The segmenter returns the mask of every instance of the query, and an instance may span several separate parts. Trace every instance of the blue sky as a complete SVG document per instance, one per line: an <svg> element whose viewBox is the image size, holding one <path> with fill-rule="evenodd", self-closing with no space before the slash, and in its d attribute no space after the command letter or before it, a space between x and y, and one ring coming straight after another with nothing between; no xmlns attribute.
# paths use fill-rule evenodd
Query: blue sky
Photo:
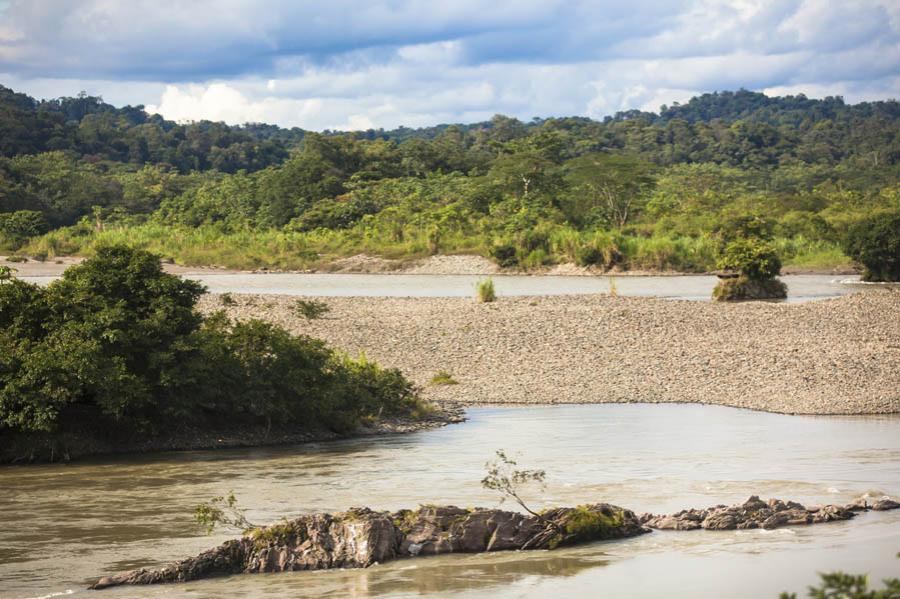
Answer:
<svg viewBox="0 0 900 599"><path fill-rule="evenodd" d="M707 91L746 88L773 94L841 95L851 101L900 98L900 0L687 0L683 1L431 0L307 1L297 0L0 0L0 83L42 98L88 91L116 104L146 104L148 109L177 120L213 119L234 123L257 121L317 130L429 125L444 122L474 122L501 113L518 117L584 115L599 118L629 108L654 109Z"/></svg>

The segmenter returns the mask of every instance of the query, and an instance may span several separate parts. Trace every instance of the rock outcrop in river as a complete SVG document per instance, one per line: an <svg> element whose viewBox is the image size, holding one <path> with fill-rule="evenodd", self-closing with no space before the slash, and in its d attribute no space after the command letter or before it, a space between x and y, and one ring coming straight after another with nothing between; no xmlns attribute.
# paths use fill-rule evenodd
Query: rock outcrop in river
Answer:
<svg viewBox="0 0 900 599"><path fill-rule="evenodd" d="M870 510L883 511L899 508L900 504L887 497L874 499L870 505L867 497L862 497L845 506L830 505L806 507L796 502L773 499L764 502L757 496L752 496L742 504L731 506L719 505L704 509L693 509L685 510L669 515L641 514L640 521L643 525L653 529L664 530L694 530L698 529L719 530L772 529L787 526L815 524L835 521L848 520L855 516L857 512Z"/></svg>
<svg viewBox="0 0 900 599"><path fill-rule="evenodd" d="M139 569L100 579L92 588L98 589L127 584L150 584L188 581L222 575L235 574L364 567L398 558L440 554L553 548L598 540L621 539L649 532L632 511L608 504L593 504L570 508L558 508L547 511L540 517L493 509L463 509L451 506L444 507L424 506L416 510L402 510L394 513L373 511L367 508L355 508L343 513L305 515L293 520L256 529L240 539L230 540L216 548L156 570Z"/></svg>
<svg viewBox="0 0 900 599"><path fill-rule="evenodd" d="M471 553L510 550L547 549L601 540L623 539L658 530L706 530L765 529L848 520L860 511L898 509L900 504L887 497L872 499L862 497L845 506L828 505L808 508L796 502L771 499L767 502L753 495L744 504L685 510L671 515L642 514L639 518L632 511L604 503L548 510L539 517L495 509L464 509L452 506L423 506L416 510L380 512L361 507L334 514L324 513L305 515L293 520L255 529L240 539L231 540L198 555L155 570L140 569L102 578L90 588L99 589L121 585L183 582L222 575L344 568L362 568L400 558L451 553Z"/></svg>

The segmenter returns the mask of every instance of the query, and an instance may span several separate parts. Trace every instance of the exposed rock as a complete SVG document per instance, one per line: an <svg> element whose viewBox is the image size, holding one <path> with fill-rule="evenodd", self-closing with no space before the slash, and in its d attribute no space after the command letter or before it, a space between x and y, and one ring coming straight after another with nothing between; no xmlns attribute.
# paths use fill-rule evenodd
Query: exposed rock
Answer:
<svg viewBox="0 0 900 599"><path fill-rule="evenodd" d="M877 511L885 511L900 508L900 503L897 502L889 498L884 498L873 502L871 509Z"/></svg>
<svg viewBox="0 0 900 599"><path fill-rule="evenodd" d="M687 510L670 515L661 515L643 514L640 523L650 528L662 530L692 530L700 528L714 530L772 529L787 526L812 524L851 519L855 514L854 508L830 505L807 508L797 502L774 499L765 502L755 495L742 504L733 506L718 505L704 510Z"/></svg>
<svg viewBox="0 0 900 599"><path fill-rule="evenodd" d="M736 278L722 278L713 290L712 298L717 301L739 301L773 299L783 299L787 297L787 286L777 278L757 280L748 278L743 275Z"/></svg>
<svg viewBox="0 0 900 599"><path fill-rule="evenodd" d="M99 589L121 585L183 582L220 575L342 568L362 568L393 559L451 553L471 553L510 550L547 549L595 541L627 538L656 530L740 530L814 524L852 519L857 511L898 509L900 504L886 496L878 498L869 506L865 496L845 506L828 505L806 507L796 502L773 499L766 502L752 495L745 503L732 506L719 505L704 509L685 510L669 515L642 514L639 518L630 510L604 503L549 510L538 516L493 509L464 509L453 506L423 506L416 510L377 512L364 507L333 514L312 514L254 530L240 539L230 540L215 548L156 570L140 569L102 578L90 588Z"/></svg>
<svg viewBox="0 0 900 599"><path fill-rule="evenodd" d="M845 509L852 511L866 511L870 510L879 511L886 511L900 508L900 503L885 495L876 497L866 494L855 499L850 503L845 506Z"/></svg>
<svg viewBox="0 0 900 599"><path fill-rule="evenodd" d="M240 539L228 541L221 546L156 570L141 569L101 578L92 588L97 589L129 584L151 584L187 581L219 575L341 568L360 568L402 557L443 554L528 549L547 549L599 540L624 538L649 532L631 511L607 504L594 504L571 508L556 508L539 517L501 510L426 506L416 510L403 510L394 513L373 511L367 508L355 508L343 513L306 515L293 520L257 529Z"/></svg>

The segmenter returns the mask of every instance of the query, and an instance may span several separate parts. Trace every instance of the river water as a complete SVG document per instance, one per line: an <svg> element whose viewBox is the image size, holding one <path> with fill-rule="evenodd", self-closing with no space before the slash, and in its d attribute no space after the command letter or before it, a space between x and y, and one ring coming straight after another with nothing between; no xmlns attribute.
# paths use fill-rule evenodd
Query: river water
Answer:
<svg viewBox="0 0 900 599"><path fill-rule="evenodd" d="M466 297L474 295L475 283L487 277L470 275L340 274L244 273L240 274L188 274L183 276L202 282L214 293L245 293L343 297L350 296L408 297ZM700 300L709 300L718 277L705 275L649 276L556 276L494 275L493 279L499 296L536 296L609 293L612 285L619 295ZM788 285L788 301L804 301L844 295L877 286L858 284L859 277L850 275L787 275L780 278ZM22 277L23 280L45 283L57 277Z"/></svg>
<svg viewBox="0 0 900 599"><path fill-rule="evenodd" d="M499 447L518 455L522 466L548 470L547 490L525 492L536 507L606 501L640 511L662 512L743 501L751 494L797 500L805 503L846 502L865 492L900 494L900 416L862 417L785 416L713 406L631 404L471 409L467 423L415 434L286 447L172 453L87 460L71 464L0 468L0 598L37 597L66 592L85 597L416 597L424 594L437 597L776 597L781 590L804 591L820 571L870 572L873 580L900 574L900 511L862 514L853 521L770 531L682 532L660 531L633 539L553 551L444 556L398 561L361 570L241 576L177 585L115 589L98 594L82 590L102 574L188 557L229 538L229 534L203 535L190 520L195 504L232 490L253 522L264 523L308 511L345 509L352 506L394 509L425 503L494 506L497 499L478 485L486 462Z"/></svg>

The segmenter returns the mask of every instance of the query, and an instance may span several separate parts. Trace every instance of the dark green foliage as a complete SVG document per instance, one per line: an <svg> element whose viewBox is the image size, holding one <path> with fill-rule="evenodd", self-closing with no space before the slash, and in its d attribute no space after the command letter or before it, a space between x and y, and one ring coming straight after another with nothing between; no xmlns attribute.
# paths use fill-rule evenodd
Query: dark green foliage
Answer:
<svg viewBox="0 0 900 599"><path fill-rule="evenodd" d="M16 246L28 238L40 235L46 233L49 227L47 222L42 213L31 210L21 210L9 213L0 213L0 241L4 238Z"/></svg>
<svg viewBox="0 0 900 599"><path fill-rule="evenodd" d="M878 589L870 589L868 577L864 575L852 575L839 572L820 574L821 582L818 586L809 587L807 596L811 599L900 599L900 578L891 578L883 580L884 588ZM780 594L780 599L797 599L796 593L785 593Z"/></svg>
<svg viewBox="0 0 900 599"><path fill-rule="evenodd" d="M863 278L868 281L900 281L900 211L886 211L871 216L860 221L850 228L844 240L844 249L847 254L865 267Z"/></svg>
<svg viewBox="0 0 900 599"><path fill-rule="evenodd" d="M758 238L749 238L737 239L728 243L718 264L719 268L735 271L752 280L764 280L778 276L781 268L781 260L772 244Z"/></svg>
<svg viewBox="0 0 900 599"><path fill-rule="evenodd" d="M491 256L498 265L502 267L512 267L518 265L517 250L514 244L507 242L498 242L491 246L490 253Z"/></svg>
<svg viewBox="0 0 900 599"><path fill-rule="evenodd" d="M526 123L500 115L484 123L386 131L312 133L260 124L233 127L211 121L181 125L145 113L141 106L117 108L88 95L42 102L0 87L0 214L40 211L52 232L35 242L0 232L0 243L7 251L24 242L29 254L44 250L49 255L91 251L97 242L143 227L142 243L187 263L295 267L361 252L399 258L440 252L489 254L501 265L527 268L566 261L597 263L592 244L605 253L605 266L709 271L718 252L737 239L751 237L792 245L781 258L812 268L846 264L835 244L855 221L880 209L896 209L900 177L900 103L893 101L846 105L841 98L809 99L801 95L773 98L745 90L707 94L654 113L631 111L600 121L582 117L539 119ZM617 237L616 257L590 239L596 234ZM202 228L198 238L185 241L184 229ZM267 247L250 249L248 242L267 236Z"/></svg>
<svg viewBox="0 0 900 599"><path fill-rule="evenodd" d="M715 232L723 249L736 240L756 239L765 241L772 240L775 224L772 220L753 214L728 217L716 228Z"/></svg>
<svg viewBox="0 0 900 599"><path fill-rule="evenodd" d="M309 231L320 228L327 229L345 229L350 227L360 220L364 215L377 213L380 209L376 204L359 199L355 197L340 196L334 199L321 200L290 223L290 229L300 231Z"/></svg>
<svg viewBox="0 0 900 599"><path fill-rule="evenodd" d="M599 249L593 246L583 246L578 249L576 256L576 263L580 266L586 266L603 265L605 262L605 257L603 252Z"/></svg>
<svg viewBox="0 0 900 599"><path fill-rule="evenodd" d="M255 320L231 324L221 313L204 321L194 308L203 288L197 283L164 273L156 255L123 247L106 247L81 265L67 270L62 279L43 288L10 278L6 272L0 283L0 378L0 431L23 434L77 430L87 426L113 436L160 435L184 427L208 427L237 422L248 427L262 425L301 430L314 427L348 430L366 416L407 415L422 409L413 387L397 370L384 370L364 360L352 361L330 350L323 342L303 336L295 337L273 325Z"/></svg>

